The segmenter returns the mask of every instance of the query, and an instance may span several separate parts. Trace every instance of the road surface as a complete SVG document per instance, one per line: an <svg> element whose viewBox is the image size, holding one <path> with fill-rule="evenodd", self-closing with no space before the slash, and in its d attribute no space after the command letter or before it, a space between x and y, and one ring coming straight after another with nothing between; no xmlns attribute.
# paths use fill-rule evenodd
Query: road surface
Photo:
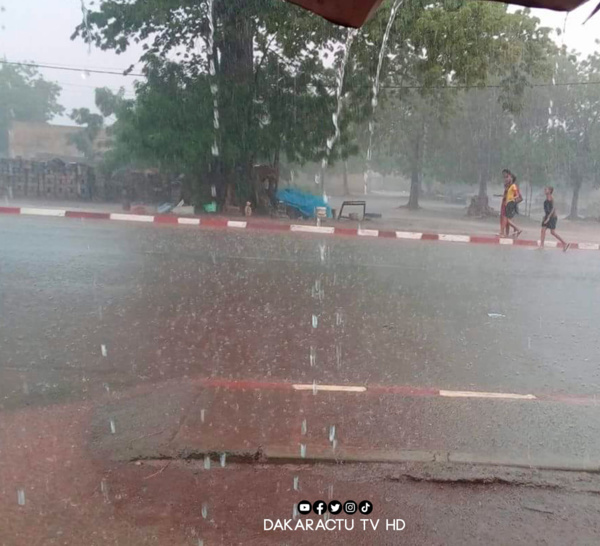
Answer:
<svg viewBox="0 0 600 546"><path fill-rule="evenodd" d="M600 275L596 253L407 241L206 230L48 218L0 217L0 416L0 503L12 524L0 530L0 544L59 544L61 535L73 543L117 543L128 528L130 544L150 544L156 535L199 545L203 535L224 544L313 544L313 536L264 534L247 520L242 535L211 520L200 500L189 505L185 483L213 491L209 509L235 511L251 502L251 492L286 486L286 509L263 500L261 505L280 517L292 517L291 506L304 495L312 501L327 496L334 481L349 489L368 488L387 517L396 517L395 507L405 504L414 543L490 543L507 544L542 531L542 522L561 503L544 488L542 508L507 485L487 487L484 497L493 501L480 517L494 519L495 525L461 528L452 517L473 519L473 499L447 485L431 486L431 472L424 481L398 476L383 463L407 464L482 463L520 468L530 465L571 470L600 467L600 412L595 398L600 384L598 323ZM597 510L598 501L571 485L563 491L579 509L561 515L577 530ZM535 507L516 529L497 513L512 506L511 494ZM388 534L352 534L353 544L395 543ZM89 531L100 516L94 503L101 503L116 531ZM42 535L27 530L26 510L49 515L41 524ZM74 484L64 485L64 468L70 465L79 470ZM442 523L433 524L437 508L452 501L455 510L443 510ZM596 524L587 527L589 544L598 543ZM409 503L390 483L414 492ZM543 529L558 544L568 543L548 527ZM270 462L282 463L278 469L260 478ZM421 511L432 486L438 496ZM173 495L168 513L156 507L162 502ZM73 525L71 509L89 524ZM595 479L586 474L582 481L592 488ZM175 515L177 502L191 508ZM341 459L351 467L326 466Z"/></svg>

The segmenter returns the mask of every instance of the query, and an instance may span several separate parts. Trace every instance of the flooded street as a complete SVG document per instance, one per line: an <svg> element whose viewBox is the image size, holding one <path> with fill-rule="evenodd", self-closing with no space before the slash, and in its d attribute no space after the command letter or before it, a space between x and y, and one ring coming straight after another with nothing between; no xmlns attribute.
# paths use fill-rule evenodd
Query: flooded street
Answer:
<svg viewBox="0 0 600 546"><path fill-rule="evenodd" d="M244 475L246 465L282 464L276 483L262 480L263 486L304 491L305 483L327 492L321 465L345 461L353 466L331 472L331 481L359 478L365 463L380 477L393 472L382 463L434 465L428 476L437 476L445 463L475 464L581 470L598 466L600 419L595 399L599 372L595 363L598 277L595 253L537 252L529 249L388 240L367 241L299 234L269 234L113 224L65 219L31 219L0 217L2 332L0 455L3 492L15 489L13 511L21 503L20 487L29 504L40 494L63 515L71 509L64 500L61 467L66 462L86 469L71 486L81 498L74 504L89 511L96 501L115 503L113 515L149 531L138 510L160 511L160 503L192 493L173 484L200 471L228 473ZM52 474L57 489L44 487L39 474L23 472L22 458ZM159 502L139 478L156 473L164 495ZM371 496L386 495L387 513L396 496L371 483ZM200 507L180 516L187 526L201 513ZM108 501L98 477L111 483ZM178 519L163 513L157 527ZM215 511L224 509L215 492ZM139 536L130 544L146 544Z"/></svg>
<svg viewBox="0 0 600 546"><path fill-rule="evenodd" d="M394 0L78 0L74 2L0 1L0 546L230 546L389 545L476 546L600 544L600 305L600 59L593 6L585 0L453 2Z"/></svg>

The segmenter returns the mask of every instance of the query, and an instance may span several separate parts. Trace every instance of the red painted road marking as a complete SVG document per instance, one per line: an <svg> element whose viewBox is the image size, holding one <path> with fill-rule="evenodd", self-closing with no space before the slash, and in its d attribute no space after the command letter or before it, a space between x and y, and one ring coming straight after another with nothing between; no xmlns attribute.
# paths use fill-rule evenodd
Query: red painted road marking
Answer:
<svg viewBox="0 0 600 546"><path fill-rule="evenodd" d="M21 209L18 207L0 207L0 214L21 214Z"/></svg>
<svg viewBox="0 0 600 546"><path fill-rule="evenodd" d="M205 228L239 230L252 230L360 237L361 238L391 238L409 240L437 241L452 243L496 244L501 245L535 247L539 245L539 241L533 240L502 238L491 236L474 236L455 234L445 234L399 231L391 231L370 229L327 226L316 226L304 224L287 224L265 220L240 220L217 216L189 217L180 217L172 215L151 215L127 213L113 213L26 207L0 207L0 214L25 215L52 217L61 217L98 220L110 220L159 224L188 226L193 225ZM572 243L571 249L600 251L600 243ZM560 249L563 245L557 245L550 240L546 246Z"/></svg>
<svg viewBox="0 0 600 546"><path fill-rule="evenodd" d="M268 381L237 379L209 378L191 380L205 387L232 390L273 390L316 393L323 392L343 393L357 395L371 395L394 394L403 397L437 397L449 399L472 399L506 401L535 402L550 402L574 405L600 405L600 401L596 396L553 393L537 394L475 391L466 391L439 389L427 387L418 387L406 385L332 385L315 383L311 384L304 384L281 381Z"/></svg>

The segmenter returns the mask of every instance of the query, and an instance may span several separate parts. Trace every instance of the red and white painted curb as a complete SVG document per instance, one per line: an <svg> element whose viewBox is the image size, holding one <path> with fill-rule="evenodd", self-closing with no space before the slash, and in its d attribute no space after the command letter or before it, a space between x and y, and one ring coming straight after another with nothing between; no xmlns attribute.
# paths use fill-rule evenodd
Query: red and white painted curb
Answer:
<svg viewBox="0 0 600 546"><path fill-rule="evenodd" d="M227 390L273 390L297 392L307 392L315 395L319 393L335 393L388 395L396 395L404 397L433 397L463 399L509 400L525 402L551 402L577 405L596 406L600 405L600 399L592 395L573 395L557 393L533 394L508 393L504 392L464 391L409 386L405 385L369 385L365 386L347 385L331 385L315 383L310 384L242 379L201 378L191 381L207 388L219 388Z"/></svg>
<svg viewBox="0 0 600 546"><path fill-rule="evenodd" d="M384 230L327 226L316 226L304 224L290 224L267 220L233 220L218 216L194 217L183 217L172 215L152 215L125 213L116 213L25 207L0 207L0 214L88 219L95 220L109 220L125 222L161 224L235 230L254 230L301 233L324 235L335 235L406 240L437 241L452 243L470 243L508 245L534 247L539 245L539 241L488 236L475 236L451 234ZM600 243L571 243L571 249L590 250L600 250ZM557 248L561 246L555 241L546 241L545 246L549 248Z"/></svg>

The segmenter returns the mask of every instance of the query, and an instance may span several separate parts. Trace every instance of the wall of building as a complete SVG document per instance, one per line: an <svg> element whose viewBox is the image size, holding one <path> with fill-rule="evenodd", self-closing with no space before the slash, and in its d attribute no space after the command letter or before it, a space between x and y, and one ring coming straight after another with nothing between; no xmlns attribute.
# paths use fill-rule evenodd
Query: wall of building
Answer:
<svg viewBox="0 0 600 546"><path fill-rule="evenodd" d="M41 122L22 122L14 121L9 132L9 158L19 158L42 161L59 158L66 162L74 162L83 161L83 154L69 141L69 137L81 131L80 127L53 125Z"/></svg>

